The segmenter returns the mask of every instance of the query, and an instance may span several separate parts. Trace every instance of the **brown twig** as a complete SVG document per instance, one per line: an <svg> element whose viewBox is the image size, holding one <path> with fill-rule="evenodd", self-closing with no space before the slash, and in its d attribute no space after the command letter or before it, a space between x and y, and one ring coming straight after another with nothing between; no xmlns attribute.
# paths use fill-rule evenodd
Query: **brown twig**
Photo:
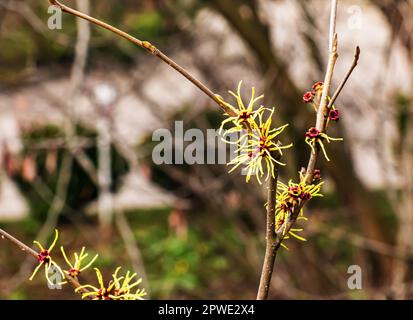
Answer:
<svg viewBox="0 0 413 320"><path fill-rule="evenodd" d="M257 297L257 300L266 300L268 297L269 290L277 252L281 242L277 243L277 236L275 232L275 217L276 199L276 195L278 179L278 166L275 169L275 176L270 179L268 194L267 212L266 223L266 248L263 266L260 281Z"/></svg>
<svg viewBox="0 0 413 320"><path fill-rule="evenodd" d="M319 132L325 132L326 117L327 119L328 101L329 93L335 66L338 56L337 50L338 44L337 33L334 38L333 45L331 49L324 83L323 90L320 103L317 114L316 127ZM307 168L306 175L305 179L306 183L311 183L319 154L320 148L316 147L312 153L311 153ZM334 11L334 9L331 10Z"/></svg>
<svg viewBox="0 0 413 320"><path fill-rule="evenodd" d="M357 46L352 65L351 66L345 77L342 82L339 86L331 99L327 108L331 109L347 83L354 70L357 66L360 58L360 54L361 52L360 47Z"/></svg>
<svg viewBox="0 0 413 320"><path fill-rule="evenodd" d="M344 88L353 72L357 66L360 58L361 49L357 45L353 62L350 68L345 77L330 100L327 106L322 102L318 110L317 123L317 129L321 132L325 132L327 128L326 129L327 112L331 109ZM306 183L311 183L313 176L318 156L319 151L319 147L317 146L314 153L311 154L306 173ZM330 58L333 59L333 57ZM331 85L331 79L330 82ZM324 90L323 93L324 96Z"/></svg>
<svg viewBox="0 0 413 320"><path fill-rule="evenodd" d="M229 115L233 116L234 112L227 106L223 102L219 95L217 95L211 91L208 87L173 60L148 41L143 41L134 37L131 35L109 24L67 6L56 0L49 0L50 3L60 8L64 12L71 14L75 16L86 20L92 23L108 30L144 49L149 53L163 61L182 75L202 91Z"/></svg>
<svg viewBox="0 0 413 320"><path fill-rule="evenodd" d="M336 34L336 26L337 16L338 4L338 0L332 0L331 10L330 19L329 41L329 50L330 52L333 50Z"/></svg>
<svg viewBox="0 0 413 320"><path fill-rule="evenodd" d="M36 259L38 261L39 253L22 242L4 230L0 228L0 236L2 239L6 239L10 241L12 243L17 246L24 252L30 255ZM68 283L75 289L77 289L82 286L81 285L77 279L78 278L72 277L66 273L65 274L65 278ZM86 293L89 291L86 289L81 288L83 289L79 290L78 291L78 292L82 293Z"/></svg>
<svg viewBox="0 0 413 320"><path fill-rule="evenodd" d="M33 256L33 257L37 259L38 257L38 252L29 247L25 244L8 233L2 229L0 227L0 234L2 239L6 239L8 240L19 247L22 251L27 253Z"/></svg>
<svg viewBox="0 0 413 320"><path fill-rule="evenodd" d="M328 96L328 91L325 84L323 91L323 96L327 97L327 100L322 100L319 107L317 117L317 129L321 132L326 132L326 127L327 111L331 108L342 91L354 70L358 64L361 52L359 47L357 47L355 56L351 67L344 79L336 91L333 97L327 106ZM330 53L330 58L326 78L326 82L329 88L330 87L335 63L337 59L337 36L336 34L332 50ZM319 148L314 148L315 152L311 154L307 168L305 179L306 184L311 184L313 179L315 167L319 152ZM288 225L281 227L287 231L280 234L277 238L277 244L281 245L284 238L283 234L287 234L295 224L299 214L305 203L302 204L302 205L295 209L290 220L286 224Z"/></svg>

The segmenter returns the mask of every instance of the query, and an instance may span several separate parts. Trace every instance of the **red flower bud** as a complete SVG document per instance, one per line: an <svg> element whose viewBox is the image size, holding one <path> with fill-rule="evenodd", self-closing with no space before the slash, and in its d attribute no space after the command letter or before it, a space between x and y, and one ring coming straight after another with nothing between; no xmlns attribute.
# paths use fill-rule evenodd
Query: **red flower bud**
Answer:
<svg viewBox="0 0 413 320"><path fill-rule="evenodd" d="M322 82L319 82L315 83L312 87L312 88L314 91L318 91L323 89L324 83Z"/></svg>
<svg viewBox="0 0 413 320"><path fill-rule="evenodd" d="M332 121L338 122L340 118L340 114L338 110L336 109L332 110L330 110L329 115L329 119Z"/></svg>
<svg viewBox="0 0 413 320"><path fill-rule="evenodd" d="M321 179L321 171L319 169L315 169L314 172L313 179L313 183L316 183L320 181Z"/></svg>
<svg viewBox="0 0 413 320"><path fill-rule="evenodd" d="M315 139L319 137L320 133L320 132L317 128L313 127L309 129L305 134L306 137L310 139Z"/></svg>
<svg viewBox="0 0 413 320"><path fill-rule="evenodd" d="M307 103L313 102L314 98L314 93L312 92L308 92L304 94L303 99L304 102Z"/></svg>

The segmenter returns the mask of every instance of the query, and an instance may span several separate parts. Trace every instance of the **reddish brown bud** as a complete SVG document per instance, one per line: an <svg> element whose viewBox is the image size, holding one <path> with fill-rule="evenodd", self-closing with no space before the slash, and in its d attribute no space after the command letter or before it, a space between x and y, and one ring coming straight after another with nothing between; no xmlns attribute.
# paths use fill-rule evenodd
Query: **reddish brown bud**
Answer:
<svg viewBox="0 0 413 320"><path fill-rule="evenodd" d="M320 133L320 132L317 128L313 127L309 129L305 134L306 137L310 139L315 139L319 137Z"/></svg>
<svg viewBox="0 0 413 320"><path fill-rule="evenodd" d="M316 83L312 86L312 89L317 92L318 91L323 89L324 83L322 82L318 82Z"/></svg>
<svg viewBox="0 0 413 320"><path fill-rule="evenodd" d="M321 171L319 169L315 169L314 172L313 179L313 183L315 183L321 180Z"/></svg>
<svg viewBox="0 0 413 320"><path fill-rule="evenodd" d="M340 115L339 110L336 109L332 110L334 109L330 110L329 115L329 119L332 121L338 122L340 118Z"/></svg>
<svg viewBox="0 0 413 320"><path fill-rule="evenodd" d="M308 92L304 94L303 99L304 102L307 103L313 102L314 98L314 93L312 92Z"/></svg>

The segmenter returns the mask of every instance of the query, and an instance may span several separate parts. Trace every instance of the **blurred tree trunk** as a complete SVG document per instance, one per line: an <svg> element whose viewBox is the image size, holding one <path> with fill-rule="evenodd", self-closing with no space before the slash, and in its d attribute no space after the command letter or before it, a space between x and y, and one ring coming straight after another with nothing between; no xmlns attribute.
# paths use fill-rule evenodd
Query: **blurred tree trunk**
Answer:
<svg viewBox="0 0 413 320"><path fill-rule="evenodd" d="M399 39L401 43L407 50L409 54L410 59L413 59L413 23L412 25L413 17L413 5L411 1L407 0L393 0L381 1L371 0L371 3L377 7L386 18L391 28L393 39Z"/></svg>
<svg viewBox="0 0 413 320"><path fill-rule="evenodd" d="M392 243L392 233L386 231L387 226L382 221L381 209L372 194L365 187L359 179L357 178L353 163L351 160L351 155L346 146L341 143L339 144L333 144L329 145L329 152L333 154L334 161L326 162L326 168L334 181L339 195L342 201L351 209L353 213L352 217L349 217L349 224L345 229L351 230L353 226L361 231L366 238L379 241L385 243ZM381 286L389 283L391 275L392 263L392 258L373 252L366 252L369 259L371 284L377 286ZM355 218L355 222L350 220Z"/></svg>
<svg viewBox="0 0 413 320"><path fill-rule="evenodd" d="M400 167L402 180L402 187L399 191L401 200L394 204L398 215L399 223L396 247L402 252L409 253L412 237L411 233L412 223L412 205L412 183L411 178L412 144L408 138L413 131L411 117L407 117L407 133L403 138L403 132L400 130L401 140L405 140L399 145L403 146L401 153L398 157L398 167ZM401 44L406 50L407 56L413 64L413 1L409 0L377 1L370 0L385 17L391 30L392 35L392 39L399 39ZM406 278L411 268L411 264L405 261L396 258L393 260L392 281L392 293L394 298L399 299L404 299L408 298L405 282L409 280Z"/></svg>

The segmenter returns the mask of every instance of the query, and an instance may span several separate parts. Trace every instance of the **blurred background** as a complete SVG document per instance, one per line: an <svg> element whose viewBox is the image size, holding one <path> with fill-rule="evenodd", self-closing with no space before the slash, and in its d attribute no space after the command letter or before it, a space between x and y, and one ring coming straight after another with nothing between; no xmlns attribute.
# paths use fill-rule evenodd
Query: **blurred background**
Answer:
<svg viewBox="0 0 413 320"><path fill-rule="evenodd" d="M109 276L117 265L137 271L153 299L255 299L264 252L265 200L266 187L253 182L246 184L243 175L229 173L226 165L155 165L152 160L152 133L159 128L174 128L174 120L184 121L184 128L217 129L223 118L216 106L181 76L157 59L115 35L64 14L61 30L49 30L48 0L0 0L0 226L29 244L35 239L44 242L50 241L56 226L60 231L60 243L70 252L86 246L91 253L100 253L97 265ZM308 209L303 235L308 242L288 241L289 250L280 250L271 288L271 299L409 299L413 297L413 129L412 108L413 86L413 2L409 0L342 0L339 7L338 26L340 55L333 83L336 88L351 65L356 44L363 50L360 64L337 103L343 117L329 134L344 137L345 142L328 145L331 162L320 161L326 197L314 201ZM291 124L282 141L294 141L295 148L286 154L287 167L281 170L281 180L297 179L299 170L306 164L310 151L304 142L303 133L315 122L311 107L303 103L302 96L316 81L323 81L327 57L330 2L326 0L149 0L137 1L67 0L66 4L105 20L141 39L150 41L206 83L215 92L229 99L228 90L235 90L239 81L244 80L246 90L252 86L265 95L265 106L276 106L275 124ZM31 282L27 280L36 262L8 243L0 241L0 297L4 299L77 299L71 290L49 290L41 273ZM349 290L347 269L358 264L363 270L363 290ZM95 282L94 273L85 273L85 281Z"/></svg>

